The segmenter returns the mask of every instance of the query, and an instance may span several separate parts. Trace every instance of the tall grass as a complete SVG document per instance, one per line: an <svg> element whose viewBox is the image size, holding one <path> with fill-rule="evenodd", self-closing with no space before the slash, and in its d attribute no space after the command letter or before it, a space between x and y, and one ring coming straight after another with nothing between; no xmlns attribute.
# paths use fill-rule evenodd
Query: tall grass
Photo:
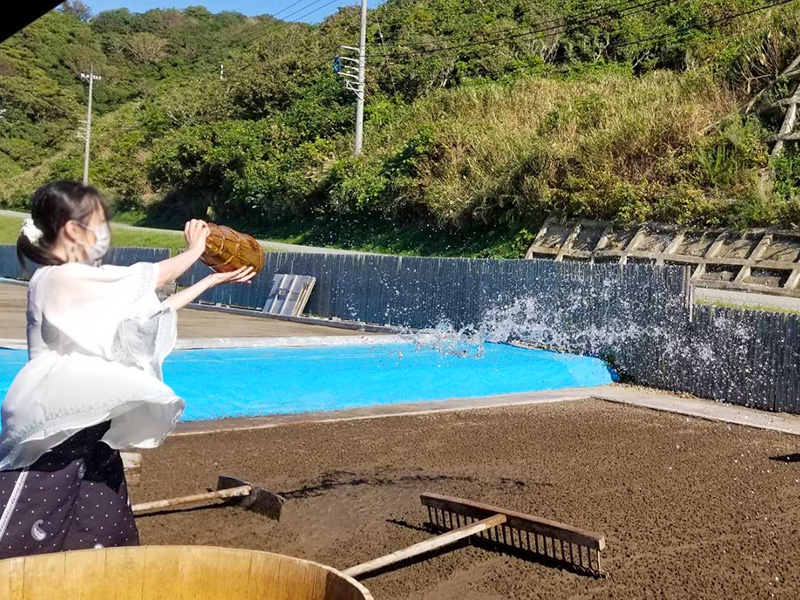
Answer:
<svg viewBox="0 0 800 600"><path fill-rule="evenodd" d="M760 159L749 156L735 164L722 180L707 174L720 169L702 159L714 145L705 130L736 110L736 97L707 73L654 72L639 78L616 71L579 80L546 78L523 79L509 85L494 83L442 91L417 102L391 131L371 132L374 140L367 163L385 163L419 131L431 131L429 143L415 160L411 180L374 202L396 203L398 197L407 203L421 205L443 224L460 225L471 221L525 224L549 214L602 218L642 219L664 217L691 219L703 208L695 205L676 215L671 198L702 196L705 202L725 202L727 193L749 186ZM758 147L757 133L735 123L740 138L725 139L735 149L742 144Z"/></svg>

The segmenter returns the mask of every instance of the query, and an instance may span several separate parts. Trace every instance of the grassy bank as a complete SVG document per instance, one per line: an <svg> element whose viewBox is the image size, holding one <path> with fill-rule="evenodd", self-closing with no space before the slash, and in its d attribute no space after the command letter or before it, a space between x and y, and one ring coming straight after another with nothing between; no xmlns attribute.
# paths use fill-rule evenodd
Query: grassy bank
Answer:
<svg viewBox="0 0 800 600"><path fill-rule="evenodd" d="M175 254L186 246L181 232L170 233L166 232L155 232L146 230L122 228L112 223L112 244L116 246L128 246L162 248L169 248ZM9 216L0 216L0 244L15 244L18 238L23 219L19 217Z"/></svg>
<svg viewBox="0 0 800 600"><path fill-rule="evenodd" d="M338 248L386 254L424 256L506 258L522 258L533 240L533 234L524 229L515 231L504 227L493 230L475 228L459 230L441 230L433 222L423 220L408 222L387 218L383 219L369 216L325 217L298 219L292 222L259 228L254 234L260 238L289 243L313 246ZM241 224L242 230L247 230L247 224Z"/></svg>

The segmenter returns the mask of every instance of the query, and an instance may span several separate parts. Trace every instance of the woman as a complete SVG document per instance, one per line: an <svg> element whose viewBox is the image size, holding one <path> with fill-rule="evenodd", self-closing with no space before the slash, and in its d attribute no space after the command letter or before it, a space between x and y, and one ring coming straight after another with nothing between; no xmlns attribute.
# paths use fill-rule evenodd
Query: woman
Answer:
<svg viewBox="0 0 800 600"><path fill-rule="evenodd" d="M255 275L250 268L228 273L216 273L160 302L154 290L177 278L196 262L204 250L208 227L203 221L188 221L184 233L189 249L160 263L139 263L129 267L95 266L109 248L110 236L106 205L97 190L72 181L57 181L41 187L32 197L31 214L16 245L23 266L26 259L41 266L33 275L28 286L27 329L29 361L14 380L2 404L2 431L0 435L0 558L76 549L139 544L128 496L119 449L157 447L174 426L185 405L162 380L161 365L176 340L176 312L206 290L223 282L247 282Z"/></svg>

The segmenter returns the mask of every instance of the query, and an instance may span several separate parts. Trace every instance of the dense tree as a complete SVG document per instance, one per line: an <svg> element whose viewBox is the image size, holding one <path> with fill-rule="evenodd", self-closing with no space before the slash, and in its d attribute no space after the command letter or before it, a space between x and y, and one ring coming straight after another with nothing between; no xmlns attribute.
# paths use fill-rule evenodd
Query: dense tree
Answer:
<svg viewBox="0 0 800 600"><path fill-rule="evenodd" d="M158 64L165 58L166 54L167 41L149 32L141 32L131 34L126 37L124 42L125 48L136 62Z"/></svg>
<svg viewBox="0 0 800 600"><path fill-rule="evenodd" d="M92 18L91 8L81 0L68 0L61 5L62 11L69 14L82 21L88 21Z"/></svg>
<svg viewBox="0 0 800 600"><path fill-rule="evenodd" d="M707 23L759 6L756 0L702 0L605 8L591 0L518 0L503 4L476 0L390 0L370 13L368 32L367 138L364 156L351 157L354 98L332 71L331 61L340 44L354 44L358 36L359 11L349 5L316 27L230 13L212 14L203 7L134 14L124 9L102 12L87 22L76 0L0 46L0 102L8 117L0 123L0 204L21 204L41 180L79 172L81 151L76 132L85 109L86 89L76 75L92 66L105 77L95 89L96 123L92 178L123 206L163 218L207 212L258 229L305 219L348 219L350 223L428 223L439 230L526 232L549 214L628 220L657 219L718 225L800 225L800 161L793 147L774 165L775 186L766 190L757 184L768 163L767 129L776 126L769 113L743 118L737 108L800 52L800 10L794 3L714 26Z"/></svg>

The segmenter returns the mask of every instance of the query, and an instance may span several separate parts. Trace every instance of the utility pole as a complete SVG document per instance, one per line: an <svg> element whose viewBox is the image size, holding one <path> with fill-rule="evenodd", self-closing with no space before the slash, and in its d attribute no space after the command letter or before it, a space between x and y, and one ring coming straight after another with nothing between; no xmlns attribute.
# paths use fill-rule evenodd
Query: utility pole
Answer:
<svg viewBox="0 0 800 600"><path fill-rule="evenodd" d="M88 173L89 165L90 143L91 128L92 108L93 86L94 80L100 80L101 76L94 74L92 66L89 74L83 73L80 74L81 79L89 82L87 119L86 125L85 148L83 178L83 184L88 186Z"/></svg>
<svg viewBox="0 0 800 600"><path fill-rule="evenodd" d="M358 83L355 139L354 150L354 154L357 155L361 153L363 140L363 127L365 84L366 39L367 5L367 0L361 0L361 15L358 66Z"/></svg>
<svg viewBox="0 0 800 600"><path fill-rule="evenodd" d="M367 5L367 0L361 0L360 42L358 47L342 45L338 47L351 53L357 53L357 58L350 56L335 56L333 63L333 71L345 79L345 88L355 94L357 99L356 114L356 124L354 150L354 156L361 153L363 142L363 123L365 92L366 33Z"/></svg>

